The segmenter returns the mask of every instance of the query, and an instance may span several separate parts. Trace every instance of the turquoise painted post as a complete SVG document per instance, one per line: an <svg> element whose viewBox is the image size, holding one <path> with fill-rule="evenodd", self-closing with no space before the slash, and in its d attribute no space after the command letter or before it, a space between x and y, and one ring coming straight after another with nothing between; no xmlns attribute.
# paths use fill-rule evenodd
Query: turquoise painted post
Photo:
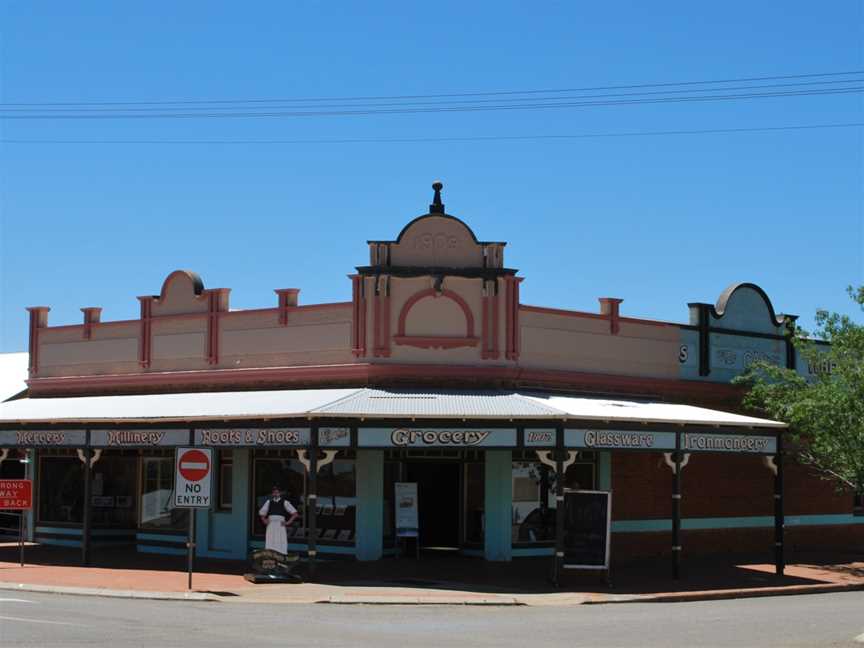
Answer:
<svg viewBox="0 0 864 648"><path fill-rule="evenodd" d="M485 519L484 552L485 559L489 561L510 561L512 556L512 454L510 450L486 450L485 455Z"/></svg>
<svg viewBox="0 0 864 648"><path fill-rule="evenodd" d="M598 459L598 473L597 486L598 490L602 490L606 491L611 490L611 451L600 451Z"/></svg>
<svg viewBox="0 0 864 648"><path fill-rule="evenodd" d="M357 519L356 544L356 559L363 561L379 560L383 556L384 494L384 452L379 450L358 450L356 458Z"/></svg>

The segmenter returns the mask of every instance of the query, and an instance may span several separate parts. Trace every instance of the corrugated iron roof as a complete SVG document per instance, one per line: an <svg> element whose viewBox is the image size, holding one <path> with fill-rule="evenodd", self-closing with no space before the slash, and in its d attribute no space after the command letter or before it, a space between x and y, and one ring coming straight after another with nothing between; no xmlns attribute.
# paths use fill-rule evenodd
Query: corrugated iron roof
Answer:
<svg viewBox="0 0 864 648"><path fill-rule="evenodd" d="M24 399L0 403L0 423L115 422L156 422L225 419L296 418L363 418L492 419L577 421L630 422L770 428L786 427L783 423L698 407L666 403L572 397L555 394L484 390L422 390L354 388L350 389L326 389L129 395Z"/></svg>
<svg viewBox="0 0 864 648"><path fill-rule="evenodd" d="M480 419L497 418L557 418L561 416L561 411L513 392L495 391L424 391L377 389L362 389L349 396L314 410L315 414L344 417L423 418L476 418Z"/></svg>

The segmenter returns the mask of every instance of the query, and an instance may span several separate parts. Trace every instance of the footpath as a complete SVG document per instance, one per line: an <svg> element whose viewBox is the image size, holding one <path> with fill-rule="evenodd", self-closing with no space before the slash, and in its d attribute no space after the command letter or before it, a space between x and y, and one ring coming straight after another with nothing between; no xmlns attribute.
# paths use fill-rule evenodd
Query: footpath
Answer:
<svg viewBox="0 0 864 648"><path fill-rule="evenodd" d="M247 565L232 561L196 560L191 592L188 588L184 557L138 554L128 549L94 548L93 566L82 567L78 550L41 546L27 546L23 568L18 564L18 547L13 543L0 543L0 599L8 590L136 598L217 601L226 603L456 605L511 605L550 606L636 602L672 602L864 590L864 555L796 556L783 577L774 576L773 565L756 559L714 557L687 561L680 580L671 579L669 559L659 558L651 563L620 566L612 572L612 587L595 574L566 572L558 588L548 583L549 559L525 559L507 563L490 563L468 558L432 556L421 559L388 559L371 564L348 561L319 562L312 583L252 585L243 578ZM298 572L311 581L304 564Z"/></svg>

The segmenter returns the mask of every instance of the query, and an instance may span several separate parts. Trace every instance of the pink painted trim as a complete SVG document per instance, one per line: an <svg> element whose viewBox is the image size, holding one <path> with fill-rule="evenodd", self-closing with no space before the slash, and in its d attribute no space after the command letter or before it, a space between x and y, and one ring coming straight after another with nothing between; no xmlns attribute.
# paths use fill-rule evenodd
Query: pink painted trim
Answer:
<svg viewBox="0 0 864 648"><path fill-rule="evenodd" d="M468 304L461 296L450 290L445 289L438 293L432 288L429 288L416 293L407 300L400 311L398 322L398 336L403 338L407 337L405 329L407 316L412 307L421 300L430 297L434 298L445 297L457 303L461 309L465 317L466 323L466 338L474 338L474 317Z"/></svg>
<svg viewBox="0 0 864 648"><path fill-rule="evenodd" d="M523 279L510 276L505 277L505 290L506 328L506 337L505 358L509 360L517 360L520 354L519 349L519 284Z"/></svg>
<svg viewBox="0 0 864 648"><path fill-rule="evenodd" d="M500 313L498 287L497 282L494 285L494 291L492 295L492 347L489 355L490 359L498 359L500 354L499 345L499 331Z"/></svg>
<svg viewBox="0 0 864 648"><path fill-rule="evenodd" d="M212 386L235 388L274 385L319 385L323 386L376 384L439 383L461 380L475 384L479 381L497 385L506 384L541 389L545 388L566 389L587 393L598 392L666 398L697 397L705 402L728 402L738 399L744 393L741 389L729 384L662 378L651 378L563 371L526 369L510 366L413 365L356 363L352 364L165 372L150 372L127 375L83 376L32 378L27 383L33 395L51 395L116 392L122 390L144 390L157 391L208 388Z"/></svg>
<svg viewBox="0 0 864 648"><path fill-rule="evenodd" d="M598 298L601 305L601 312L609 321L611 335L618 335L620 328L620 305L624 299L604 297L606 298Z"/></svg>
<svg viewBox="0 0 864 648"><path fill-rule="evenodd" d="M292 288L287 289L276 289L275 291L278 297L279 324L285 327L288 323L289 313L291 309L296 308L298 304L298 296L301 289Z"/></svg>
<svg viewBox="0 0 864 648"><path fill-rule="evenodd" d="M381 357L390 357L391 353L391 339L390 325L391 313L391 299L389 282L389 278L386 283L386 289L385 294L381 295L382 305L381 334Z"/></svg>
<svg viewBox="0 0 864 648"><path fill-rule="evenodd" d="M397 336L393 337L396 344L428 349L435 348L445 349L463 347L471 347L476 346L480 342L480 338L471 337L425 336Z"/></svg>
<svg viewBox="0 0 864 648"><path fill-rule="evenodd" d="M481 358L486 359L489 357L490 337L489 331L490 327L489 315L490 301L488 294L486 294L486 288L487 282L484 281L483 286L483 292L481 304L482 322L482 330L481 337L482 341L481 348Z"/></svg>
<svg viewBox="0 0 864 648"><path fill-rule="evenodd" d="M151 363L152 315L152 303L156 297L139 297L141 312L140 321L139 348L139 365L143 368L149 368Z"/></svg>
<svg viewBox="0 0 864 648"><path fill-rule="evenodd" d="M91 339L93 327L100 322L102 307L86 307L81 309L84 319L82 335L83 339Z"/></svg>
<svg viewBox="0 0 864 648"><path fill-rule="evenodd" d="M380 295L375 287L373 287L373 294L372 298L373 302L373 355L378 358L381 354L380 327L381 310Z"/></svg>
<svg viewBox="0 0 864 648"><path fill-rule="evenodd" d="M27 307L29 315L28 365L29 375L32 377L38 375L39 365L39 333L41 329L47 327L49 307L45 306Z"/></svg>

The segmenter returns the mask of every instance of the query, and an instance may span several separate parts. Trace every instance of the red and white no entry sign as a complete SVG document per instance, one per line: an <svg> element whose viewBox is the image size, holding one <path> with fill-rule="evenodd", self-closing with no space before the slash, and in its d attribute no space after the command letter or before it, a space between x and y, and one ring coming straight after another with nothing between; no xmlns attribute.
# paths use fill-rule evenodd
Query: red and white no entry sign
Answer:
<svg viewBox="0 0 864 648"><path fill-rule="evenodd" d="M190 449L181 454L178 463L178 469L181 475L188 481L199 481L207 476L210 469L210 459L206 453L197 449Z"/></svg>
<svg viewBox="0 0 864 648"><path fill-rule="evenodd" d="M212 449L186 448L178 448L175 460L176 471L175 476L174 506L181 508L207 508L211 505Z"/></svg>

